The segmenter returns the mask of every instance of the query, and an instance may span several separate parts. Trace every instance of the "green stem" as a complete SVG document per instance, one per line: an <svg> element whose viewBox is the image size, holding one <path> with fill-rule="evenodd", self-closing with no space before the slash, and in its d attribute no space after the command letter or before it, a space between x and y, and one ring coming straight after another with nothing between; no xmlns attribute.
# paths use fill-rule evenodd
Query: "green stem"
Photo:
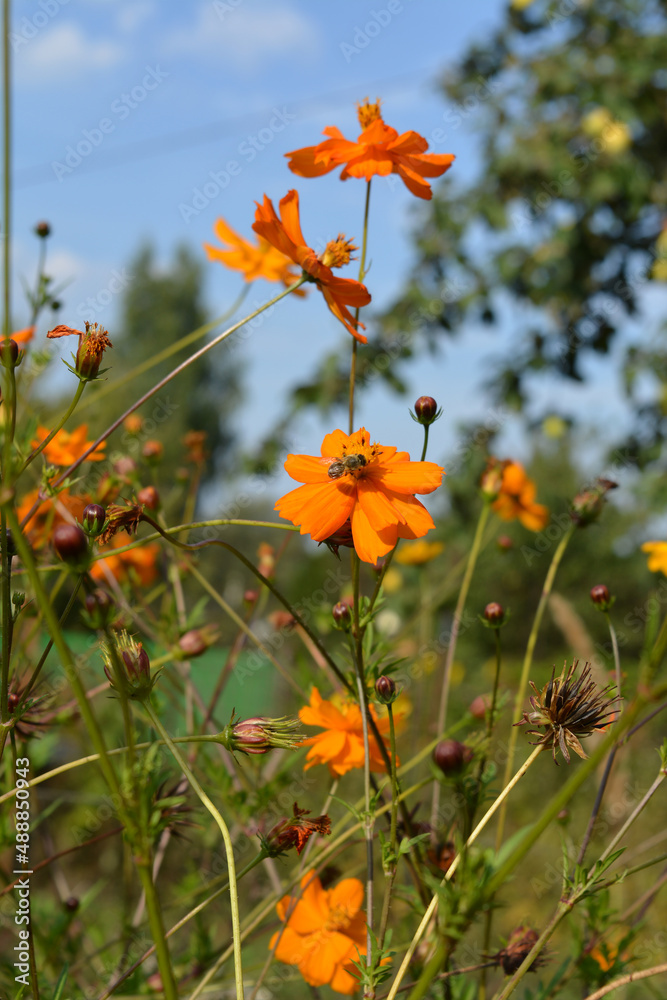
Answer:
<svg viewBox="0 0 667 1000"><path fill-rule="evenodd" d="M437 720L436 734L440 734L445 730L452 667L461 623L470 585L480 550L484 533L491 509L489 503L485 501L481 510L454 614L450 639L445 662L440 701ZM433 831L437 830L441 786L440 782L434 782L431 810L431 827ZM505 783L510 779L506 774Z"/></svg>
<svg viewBox="0 0 667 1000"><path fill-rule="evenodd" d="M354 426L354 399L358 345L357 339L353 337L349 382L349 434L353 434ZM363 282L365 274L370 200L371 181L370 178L367 182L364 215L362 243L358 281ZM355 321L358 322L359 316L359 306L355 311Z"/></svg>
<svg viewBox="0 0 667 1000"><path fill-rule="evenodd" d="M366 962L369 968L372 963L373 892L374 867L373 848L373 832L374 820L371 809L370 755L369 746L368 721L370 715L366 687L363 654L363 635L360 625L360 559L353 549L351 553L352 564L354 603L354 626L353 630L354 660L357 676L358 696L362 719L362 727L364 751L364 832L366 844L366 866L367 870L366 889L366 905L367 915L366 938L367 945Z"/></svg>
<svg viewBox="0 0 667 1000"><path fill-rule="evenodd" d="M19 472L20 476L48 445L63 427L76 408L86 386L86 381L80 379L74 396L68 408L60 420L43 441L29 454Z"/></svg>
<svg viewBox="0 0 667 1000"><path fill-rule="evenodd" d="M118 428L129 415L142 406L145 402L187 368L247 323L300 287L307 279L303 275L299 280L217 336L182 362L144 394L111 424L51 485L55 488L62 484L90 454ZM39 497L24 519L24 523L30 519L41 502ZM209 330L214 328L220 322L219 318L206 325Z"/></svg>
<svg viewBox="0 0 667 1000"><path fill-rule="evenodd" d="M385 872L385 893L378 937L380 948L383 949L387 927L394 881L396 876L397 868L397 830L398 802L399 794L396 767L396 742L395 727L392 704L387 705L389 725L391 772L390 778L391 784L390 848L390 866Z"/></svg>
<svg viewBox="0 0 667 1000"><path fill-rule="evenodd" d="M618 699L622 698L621 671L620 656L616 632L612 622L608 610L605 613L612 643L613 657L615 669L616 686Z"/></svg>
<svg viewBox="0 0 667 1000"><path fill-rule="evenodd" d="M1 609L2 613L2 666L0 696L0 716L2 723L7 723L10 718L8 697L12 623L11 584L11 559L8 552L7 523L4 506L0 512L0 545L2 561L0 580L2 591Z"/></svg>
<svg viewBox="0 0 667 1000"><path fill-rule="evenodd" d="M154 726L164 740L183 773L202 803L214 819L222 835L227 860L229 877L229 889L233 938L236 996L237 1000L244 1000L240 928L237 881L232 842L228 828L221 814L201 786L188 766L148 701L144 701L144 707Z"/></svg>
<svg viewBox="0 0 667 1000"><path fill-rule="evenodd" d="M424 430L424 439L421 457L420 461L424 461L427 453L428 444L429 436L429 432L430 424L423 424Z"/></svg>
<svg viewBox="0 0 667 1000"><path fill-rule="evenodd" d="M151 868L152 862L147 863L139 862L137 866L146 902L146 910L159 968L165 1000L178 1000L178 992L166 938L160 903L152 876Z"/></svg>
<svg viewBox="0 0 667 1000"><path fill-rule="evenodd" d="M441 881L441 886L450 881L458 868L462 858L470 846L477 838L496 811L507 798L509 794L543 750L543 746L536 746L525 762L503 789L495 801L479 822L466 841L461 850L456 856ZM437 891L433 896L431 901L405 955L387 996L387 1000L393 1000L399 991L400 984L408 968L415 950L420 940L437 909L439 898ZM423 992L414 994L416 1000L416 996L422 996Z"/></svg>
<svg viewBox="0 0 667 1000"><path fill-rule="evenodd" d="M509 739L507 760L504 777L505 781L511 773L518 736L516 725L521 719L528 682L528 677L532 664L534 651L542 620L559 566L568 544L576 528L576 524L572 522L564 533L556 549L547 573L526 648L519 684L515 700ZM497 852L502 842L507 808L503 808L498 819L495 847Z"/></svg>

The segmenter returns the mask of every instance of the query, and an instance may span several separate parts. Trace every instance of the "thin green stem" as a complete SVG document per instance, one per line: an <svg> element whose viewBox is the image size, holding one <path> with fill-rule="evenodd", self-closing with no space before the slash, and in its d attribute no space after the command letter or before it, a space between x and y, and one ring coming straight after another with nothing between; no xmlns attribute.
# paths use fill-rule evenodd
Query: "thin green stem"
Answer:
<svg viewBox="0 0 667 1000"><path fill-rule="evenodd" d="M424 461L426 457L428 447L429 433L430 425L427 423L423 424L424 430L424 438L422 452L420 461Z"/></svg>
<svg viewBox="0 0 667 1000"><path fill-rule="evenodd" d="M603 863L612 852L625 835L628 830L636 820L667 776L667 772L662 768L658 775L650 787L616 835L612 839L600 857L599 861ZM594 869L589 870L589 878L591 877Z"/></svg>
<svg viewBox="0 0 667 1000"><path fill-rule="evenodd" d="M182 372L247 323L297 289L307 280L303 275L299 280L217 336L183 361L145 393L103 431L101 435L51 484L54 488L62 484L90 454L118 428L129 415L142 406L145 402ZM41 502L39 497L24 519L24 523L30 519ZM219 318L206 325L208 330L214 329L220 322ZM200 328L203 334L206 328Z"/></svg>
<svg viewBox="0 0 667 1000"><path fill-rule="evenodd" d="M388 704L387 708L389 723L389 730L391 770L390 778L391 786L390 841L389 849L390 853L389 864L385 871L385 891L378 937L380 948L384 947L386 933L391 903L392 892L397 870L397 826L399 793L396 766L396 739L394 717L392 704Z"/></svg>
<svg viewBox="0 0 667 1000"><path fill-rule="evenodd" d="M612 622L608 610L605 614L611 638L614 664L617 694L619 700L622 696L622 680L620 658L618 643L616 632Z"/></svg>
<svg viewBox="0 0 667 1000"><path fill-rule="evenodd" d="M240 925L238 899L237 878L233 850L233 845L227 825L221 814L203 789L178 750L150 704L147 700L143 705L154 726L167 745L178 765L202 803L214 819L222 835L228 866L229 888L234 952L235 983L237 1000L244 1000Z"/></svg>
<svg viewBox="0 0 667 1000"><path fill-rule="evenodd" d="M43 451L63 427L76 408L86 386L86 381L80 379L77 386L73 399L64 414L53 429L49 433L45 439L28 455L18 474L21 475L27 468Z"/></svg>
<svg viewBox="0 0 667 1000"><path fill-rule="evenodd" d="M374 865L373 850L373 834L374 820L371 809L370 751L369 746L368 722L370 714L366 686L363 653L363 635L360 624L360 559L353 549L351 553L352 563L354 606L354 619L353 634L354 660L357 676L358 698L361 711L364 752L364 832L366 844L366 905L367 917L366 938L367 942L366 963L370 967L372 960L373 894Z"/></svg>
<svg viewBox="0 0 667 1000"><path fill-rule="evenodd" d="M357 338L353 338L349 382L349 434L353 434L354 426L354 400L358 346ZM367 248L371 182L370 178L367 182L364 215L362 243L358 281L363 282L365 274L365 267ZM355 311L355 320L358 324L359 316L359 306Z"/></svg>
<svg viewBox="0 0 667 1000"><path fill-rule="evenodd" d="M458 868L462 858L469 847L477 838L497 810L507 798L509 794L543 750L543 746L536 746L525 762L503 789L497 798L481 819L466 841L461 850L455 857L443 878L441 884L450 881ZM439 896L435 893L413 938L401 964L387 996L387 1000L394 1000L410 963L415 950L438 906Z"/></svg>
<svg viewBox="0 0 667 1000"><path fill-rule="evenodd" d="M166 938L160 903L152 876L152 863L149 858L149 863L140 862L136 864L146 902L146 910L159 968L165 1000L178 1000L178 992Z"/></svg>
<svg viewBox="0 0 667 1000"><path fill-rule="evenodd" d="M517 723L521 720L523 708L534 651L542 620L558 569L568 544L576 528L576 524L572 522L565 531L555 551L546 576L525 652L519 684L515 700L507 754L507 759L504 777L506 781L512 770L518 735ZM507 808L503 808L499 816L495 844L497 851L502 843Z"/></svg>
<svg viewBox="0 0 667 1000"><path fill-rule="evenodd" d="M470 585L482 543L484 533L491 509L489 503L485 501L481 510L456 605L453 620L449 645L447 651L443 675L442 686L437 720L436 733L440 734L445 730L452 668L459 633ZM431 827L433 831L437 830L441 786L439 782L434 782L431 809ZM506 776L505 784L510 777Z"/></svg>

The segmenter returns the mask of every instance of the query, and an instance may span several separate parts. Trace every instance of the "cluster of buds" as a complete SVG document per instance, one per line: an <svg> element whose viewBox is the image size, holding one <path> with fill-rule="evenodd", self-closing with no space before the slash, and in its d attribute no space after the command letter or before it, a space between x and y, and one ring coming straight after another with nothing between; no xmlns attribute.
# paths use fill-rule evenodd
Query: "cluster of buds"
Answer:
<svg viewBox="0 0 667 1000"><path fill-rule="evenodd" d="M414 413L410 411L411 418L424 426L428 426L438 420L442 414L442 408L438 408L438 405L434 398L429 396L421 396L416 401L414 405Z"/></svg>
<svg viewBox="0 0 667 1000"><path fill-rule="evenodd" d="M138 642L124 630L114 636L113 646L106 643L102 644L101 649L104 662L104 671L113 688L117 688L118 684L123 684L125 691L130 698L141 701L147 700L158 678L160 671L156 671L151 678L150 663L148 655L143 648L142 643Z"/></svg>
<svg viewBox="0 0 667 1000"><path fill-rule="evenodd" d="M299 856L314 833L324 836L331 834L331 822L329 816L325 814L312 819L304 818L309 815L309 810L300 809L297 803L293 804L293 817L283 819L272 828L265 836L259 835L263 851L270 857L276 857L294 848Z"/></svg>
<svg viewBox="0 0 667 1000"><path fill-rule="evenodd" d="M254 717L236 722L233 715L231 721L218 736L219 742L234 754L240 752L249 755L263 755L274 749L296 750L302 745L303 735L300 731L298 720L283 717L276 719L264 717Z"/></svg>
<svg viewBox="0 0 667 1000"><path fill-rule="evenodd" d="M85 327L85 332L63 325L58 325L47 333L47 339L55 339L65 336L78 336L79 340L77 352L74 358L74 367L64 362L70 370L77 374L80 380L85 382L94 380L101 376L107 369L101 371L100 367L105 350L112 346L107 331L96 323L91 324L86 320Z"/></svg>
<svg viewBox="0 0 667 1000"><path fill-rule="evenodd" d="M585 527L596 521L599 517L605 502L606 494L617 487L617 483L604 478L598 478L593 485L585 489L575 496L570 506L570 518L580 527Z"/></svg>

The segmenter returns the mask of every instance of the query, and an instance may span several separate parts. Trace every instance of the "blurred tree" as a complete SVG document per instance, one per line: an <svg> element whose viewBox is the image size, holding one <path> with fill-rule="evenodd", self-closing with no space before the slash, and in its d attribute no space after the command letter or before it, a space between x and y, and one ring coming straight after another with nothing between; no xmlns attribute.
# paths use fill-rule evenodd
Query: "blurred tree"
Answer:
<svg viewBox="0 0 667 1000"><path fill-rule="evenodd" d="M109 358L116 373L128 372L206 322L208 318L202 300L202 268L198 257L184 246L176 250L172 264L166 268L159 266L152 248L147 246L140 250L128 269L132 279L125 294L119 332L112 337L114 346ZM183 462L183 435L190 430L205 431L209 456L205 476L209 478L229 465L234 436L229 419L239 398L238 365L229 361L230 355L224 346L188 368L137 412L147 421L145 437L158 439L165 448L160 480L173 483L173 470ZM110 421L150 388L193 350L202 343L177 353L104 398L95 409L95 422L100 426Z"/></svg>
<svg viewBox="0 0 667 1000"><path fill-rule="evenodd" d="M401 391L400 364L424 349L437 350L444 337L460 333L471 320L516 331L514 344L488 383L496 398L520 411L531 392L531 376L544 373L582 381L584 358L607 353L627 318L639 314L649 283L667 279L667 176L664 157L667 134L667 3L657 0L514 0L499 30L487 41L474 45L442 82L443 92L456 103L444 115L445 126L426 136L435 150L452 148L452 132L463 125L480 137L480 170L470 185L463 186L470 170L454 170L436 188L433 200L424 206L416 233L417 262L404 290L360 354L360 389L378 379ZM666 432L667 396L656 382L648 402L643 374L667 376L667 353L654 345L627 345L622 363L625 389L638 419L622 449L627 462L643 465L658 455ZM285 423L303 406L345 404L348 353L328 356L311 380L294 391ZM260 461L268 465L279 446L281 428L265 445Z"/></svg>

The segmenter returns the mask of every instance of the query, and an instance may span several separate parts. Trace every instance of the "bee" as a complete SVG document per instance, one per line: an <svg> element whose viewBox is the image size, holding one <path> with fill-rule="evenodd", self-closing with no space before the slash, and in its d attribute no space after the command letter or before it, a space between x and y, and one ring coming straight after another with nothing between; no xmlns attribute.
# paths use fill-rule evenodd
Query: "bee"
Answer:
<svg viewBox="0 0 667 1000"><path fill-rule="evenodd" d="M360 454L351 454L333 462L328 468L328 476L333 479L339 478L347 472L353 472L366 466L367 461L364 455Z"/></svg>

